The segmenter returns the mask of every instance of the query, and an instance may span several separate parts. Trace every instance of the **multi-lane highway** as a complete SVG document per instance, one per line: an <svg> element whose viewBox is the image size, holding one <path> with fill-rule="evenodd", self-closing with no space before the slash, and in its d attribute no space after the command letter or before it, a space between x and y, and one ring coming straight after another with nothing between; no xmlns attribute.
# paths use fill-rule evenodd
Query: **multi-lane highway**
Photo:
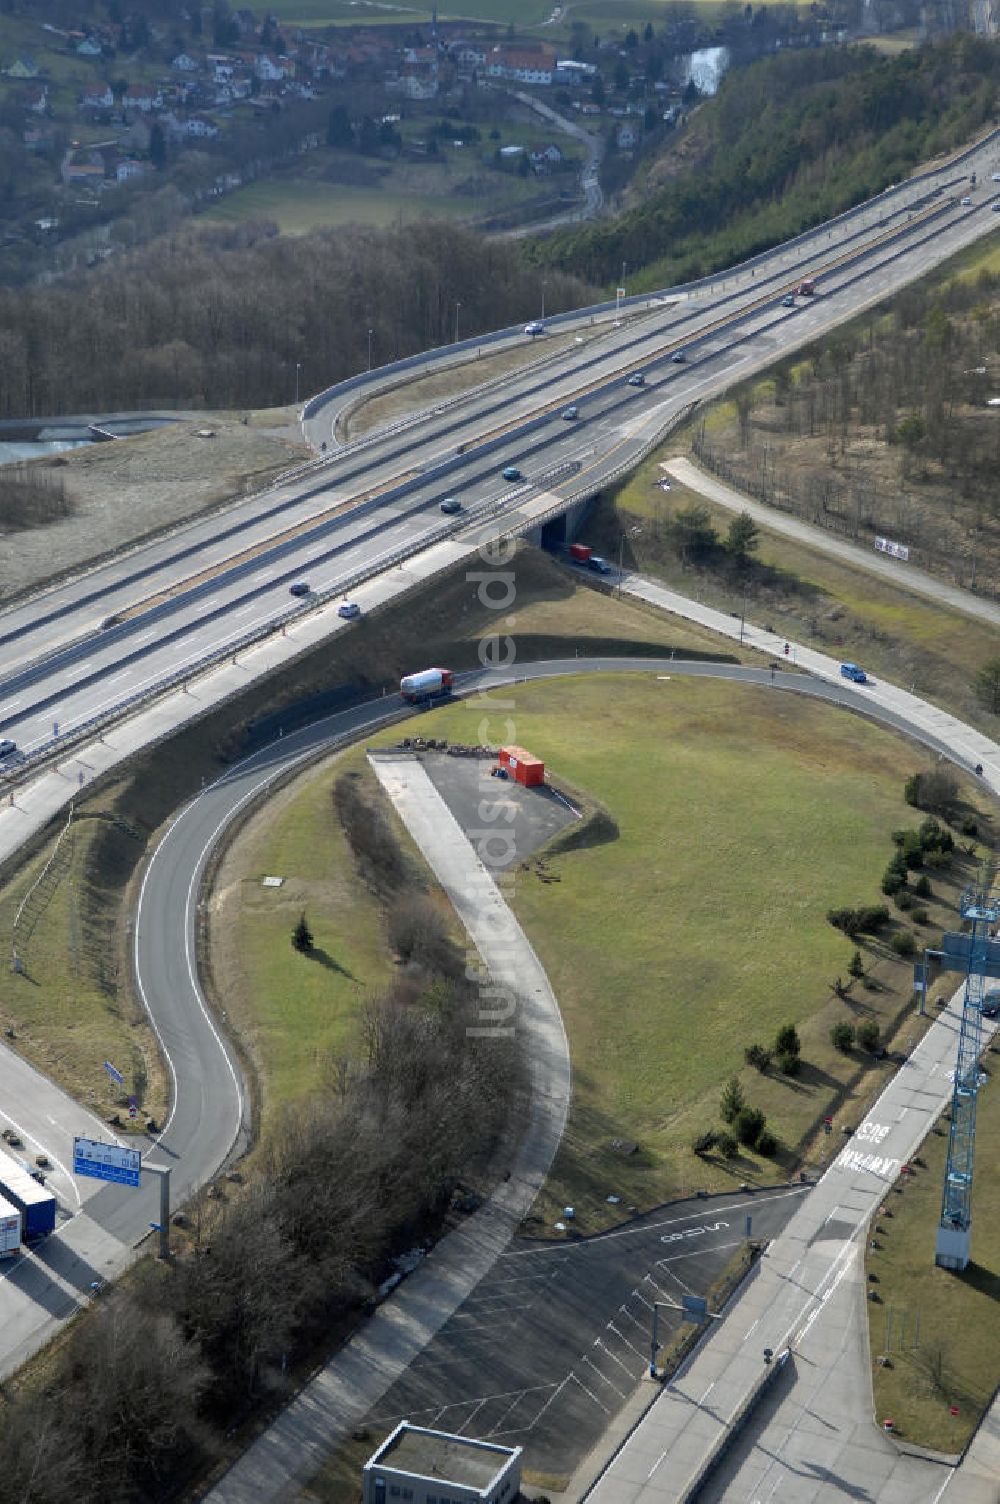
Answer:
<svg viewBox="0 0 1000 1504"><path fill-rule="evenodd" d="M988 183L996 149L990 143L958 166L950 164L724 278L648 300L625 321L606 321L600 336L397 428L352 445L266 493L137 549L0 614L0 736L13 739L28 757L66 745L87 724L156 692L163 684L277 626L293 610L309 612L316 596L348 588L450 533L460 535L472 519L492 518L497 528L524 499L545 493L556 507L599 486L649 444L678 413L819 334L994 227L992 188L974 189L972 205L963 204L970 168ZM817 278L817 296L786 301L804 276ZM445 495L457 495L465 510L451 520L438 507ZM312 593L300 605L288 592L294 583L307 583ZM501 471L512 464L524 479L505 482ZM574 315L579 326L598 315ZM579 416L562 416L572 402ZM638 373L644 385L627 384Z"/></svg>
<svg viewBox="0 0 1000 1504"><path fill-rule="evenodd" d="M547 358L539 341L540 364L343 450L261 495L171 533L0 614L0 737L12 737L29 757L16 771L19 804L0 813L4 849L52 806L40 780L24 788L40 750L64 747L101 712L123 712L213 656L227 657L253 634L265 634L293 610L317 621L316 596L335 594L362 577L381 576L374 600L411 585L413 575L380 574L389 563L435 546L444 566L488 536L532 524L628 465L678 413L876 301L994 227L991 188L976 189L971 206L960 202L970 170L988 182L997 149L990 143L959 165L948 165L727 276L651 299L622 322L588 311L565 321L589 332L585 342ZM140 902L134 947L137 974L172 1073L174 1106L151 1160L173 1166L175 1201L213 1175L247 1129L238 1063L208 1014L198 984L193 951L198 882L210 846L236 809L298 756L308 756L330 736L354 734L399 707L389 698L290 740L233 771L181 813L149 867ZM84 1223L104 1236L100 1267L144 1232L157 1213L153 1186L137 1194L87 1187ZM310 405L314 433L340 409L342 392ZM817 297L782 303L804 276L819 278ZM106 767L132 746L124 736L120 755L104 744L90 766ZM446 494L460 497L464 513L451 520L438 506ZM30 1342L30 1310L18 1305L18 1342ZM315 593L299 607L288 590L304 580ZM524 479L505 482L500 471L513 464ZM320 630L347 626L329 612ZM561 416L571 401L580 411L576 420ZM646 379L641 387L626 382L637 371ZM154 734L170 729L166 710ZM175 725L193 712L177 707ZM240 679L255 670L249 657Z"/></svg>

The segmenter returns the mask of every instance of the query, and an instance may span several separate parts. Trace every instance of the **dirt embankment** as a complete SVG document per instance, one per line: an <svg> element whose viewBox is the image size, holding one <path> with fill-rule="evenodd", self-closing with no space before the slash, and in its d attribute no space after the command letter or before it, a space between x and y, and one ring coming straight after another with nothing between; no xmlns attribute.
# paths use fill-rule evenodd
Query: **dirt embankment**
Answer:
<svg viewBox="0 0 1000 1504"><path fill-rule="evenodd" d="M255 490L309 456L291 408L256 414L208 414L194 421L184 420L144 435L96 445L32 462L29 471L60 478L69 506L68 515L44 525L0 534L0 604L196 515Z"/></svg>

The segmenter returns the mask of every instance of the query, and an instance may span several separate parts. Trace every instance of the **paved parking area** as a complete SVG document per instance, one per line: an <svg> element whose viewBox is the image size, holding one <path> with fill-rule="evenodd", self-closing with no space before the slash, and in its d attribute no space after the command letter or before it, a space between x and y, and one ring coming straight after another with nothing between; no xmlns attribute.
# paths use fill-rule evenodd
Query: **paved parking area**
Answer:
<svg viewBox="0 0 1000 1504"><path fill-rule="evenodd" d="M752 1218L751 1236L767 1240L777 1235L798 1206L807 1187L793 1187L676 1203L602 1236L543 1244L518 1238L368 1418L370 1425L389 1428L402 1418L466 1435L525 1447L525 1467L538 1472L567 1476L598 1440L605 1427L636 1388L648 1368L654 1302L678 1304L683 1294L705 1294L746 1235L746 1217ZM660 1342L667 1343L680 1326L680 1313L667 1308L659 1313Z"/></svg>
<svg viewBox="0 0 1000 1504"><path fill-rule="evenodd" d="M483 864L493 873L510 868L525 859L558 832L579 818L571 805L548 787L525 788L512 780L490 777L490 769L496 765L491 759L451 756L446 753L423 753L419 756L428 776L463 831L467 834Z"/></svg>

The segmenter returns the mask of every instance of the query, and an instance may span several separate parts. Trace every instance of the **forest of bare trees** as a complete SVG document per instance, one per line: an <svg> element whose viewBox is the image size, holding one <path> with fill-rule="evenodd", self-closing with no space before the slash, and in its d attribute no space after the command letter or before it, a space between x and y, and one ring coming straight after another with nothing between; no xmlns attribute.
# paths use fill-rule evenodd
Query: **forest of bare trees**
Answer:
<svg viewBox="0 0 1000 1504"><path fill-rule="evenodd" d="M168 1497L220 1457L225 1437L286 1393L299 1375L327 1355L369 1309L394 1257L438 1233L457 1186L485 1174L517 1103L519 1077L513 1040L469 1037L468 1026L479 1003L461 951L450 941L440 912L421 893L384 817L349 780L336 801L364 871L385 905L388 940L401 959L390 986L366 1006L352 1055L328 1059L324 1092L286 1114L246 1175L223 1179L180 1218L176 1257L169 1266L145 1264L117 1288L107 1290L41 1369L7 1388L0 1414L0 1504L75 1504L83 1498L130 1504Z"/></svg>
<svg viewBox="0 0 1000 1504"><path fill-rule="evenodd" d="M709 424L696 440L696 453L709 468L760 499L855 539L886 535L910 548L912 561L972 588L996 593L1000 558L1000 501L995 482L1000 469L1000 413L988 404L1000 391L993 379L1000 346L1000 276L985 270L974 277L949 277L915 285L894 298L890 312L869 315L773 371L768 381L747 384L734 394L735 419L727 428Z"/></svg>
<svg viewBox="0 0 1000 1504"><path fill-rule="evenodd" d="M238 408L278 405L294 400L296 367L300 365L300 390L305 395L366 368L370 330L373 363L377 365L453 340L457 307L461 303L460 332L467 336L537 316L541 282L513 244L488 241L455 225L429 221L379 230L359 227L283 239L268 225L201 231L191 228L91 271L44 287L0 291L0 416L15 417L168 405ZM593 300L595 291L571 276L550 272L545 275L545 306L553 312Z"/></svg>

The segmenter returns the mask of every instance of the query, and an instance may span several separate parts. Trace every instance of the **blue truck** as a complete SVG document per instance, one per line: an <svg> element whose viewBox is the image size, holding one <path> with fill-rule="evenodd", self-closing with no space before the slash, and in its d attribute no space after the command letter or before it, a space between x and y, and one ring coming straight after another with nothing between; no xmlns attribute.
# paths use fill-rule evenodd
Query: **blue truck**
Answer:
<svg viewBox="0 0 1000 1504"><path fill-rule="evenodd" d="M31 1241L47 1235L54 1230L56 1215L56 1200L53 1194L38 1183L30 1172L12 1161L2 1161L0 1165L0 1198L10 1203L20 1212L22 1220L22 1236L25 1241Z"/></svg>
<svg viewBox="0 0 1000 1504"><path fill-rule="evenodd" d="M856 664L849 662L845 662L840 664L840 672L842 676L856 683L862 684L867 682L867 676L864 670Z"/></svg>

